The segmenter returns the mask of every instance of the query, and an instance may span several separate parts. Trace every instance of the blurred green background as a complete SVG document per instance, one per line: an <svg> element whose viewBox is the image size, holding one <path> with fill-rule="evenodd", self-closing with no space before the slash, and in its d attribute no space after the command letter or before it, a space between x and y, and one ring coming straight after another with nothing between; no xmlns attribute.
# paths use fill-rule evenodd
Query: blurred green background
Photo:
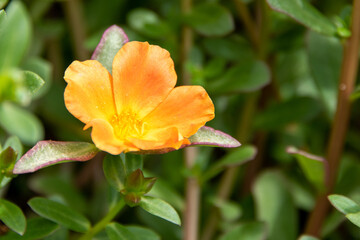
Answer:
<svg viewBox="0 0 360 240"><path fill-rule="evenodd" d="M351 1L341 0L314 1L236 0L194 0L187 9L186 1L174 0L72 0L66 1L44 0L0 0L0 8L5 8L6 14L0 12L0 141L3 147L12 143L9 136L17 136L24 147L21 154L43 139L91 142L89 130L83 131L83 124L67 112L62 95L66 84L63 78L64 71L73 60L89 60L105 29L115 24L123 28L130 40L145 41L168 49L174 61L178 75L178 85L184 84L203 85L215 104L216 116L208 125L232 135L245 146L234 150L200 147L195 165L192 169L185 169L182 150L160 155L146 156L145 164L146 175L159 177L150 195L158 196L172 205L180 214L184 209L184 183L187 176L197 176L201 186L200 239L255 239L288 240L297 239L304 230L308 215L314 207L316 198L324 189L326 173L323 163L296 151L297 148L324 158L336 110L337 94L343 56L343 45L350 34ZM75 208L94 222L101 218L118 195L106 182L101 169L101 156L88 162L64 164L41 170L33 174L19 175L10 183L1 189L0 196L18 205L29 219L34 215L26 203L32 196L45 196ZM354 91L349 128L345 141L335 192L360 202L360 104ZM152 239L182 239L182 228L149 214L139 208L126 208L116 220L121 224L147 227L155 232ZM360 230L332 207L321 231L321 239L360 239ZM77 235L60 226L43 239L74 239ZM10 231L0 221L0 235ZM228 182L224 179L230 170L234 174ZM107 239L103 232L96 239ZM228 161L228 164L216 165L219 161ZM45 83L40 89L41 78ZM286 151L292 145L295 149Z"/></svg>

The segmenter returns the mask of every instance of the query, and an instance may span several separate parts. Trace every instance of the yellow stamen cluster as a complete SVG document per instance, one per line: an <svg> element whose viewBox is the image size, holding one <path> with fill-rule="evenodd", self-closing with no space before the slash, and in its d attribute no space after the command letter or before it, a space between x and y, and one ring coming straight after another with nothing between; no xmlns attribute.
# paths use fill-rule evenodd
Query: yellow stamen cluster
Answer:
<svg viewBox="0 0 360 240"><path fill-rule="evenodd" d="M143 135L145 130L145 125L143 121L139 119L138 115L135 113L131 111L123 111L119 114L114 114L111 120L111 123L114 129L116 137L120 139L125 139L127 135L128 136L138 137Z"/></svg>

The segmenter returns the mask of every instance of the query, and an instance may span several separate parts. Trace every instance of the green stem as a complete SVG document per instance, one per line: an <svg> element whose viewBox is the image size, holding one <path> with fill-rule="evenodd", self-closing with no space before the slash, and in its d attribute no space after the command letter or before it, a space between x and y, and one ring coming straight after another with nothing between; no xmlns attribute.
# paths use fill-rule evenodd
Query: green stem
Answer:
<svg viewBox="0 0 360 240"><path fill-rule="evenodd" d="M81 237L80 236L79 240L90 240L98 233L105 228L107 224L109 224L112 220L119 212L125 205L125 201L123 197L122 197L118 203L107 213L107 215L92 228L86 233Z"/></svg>

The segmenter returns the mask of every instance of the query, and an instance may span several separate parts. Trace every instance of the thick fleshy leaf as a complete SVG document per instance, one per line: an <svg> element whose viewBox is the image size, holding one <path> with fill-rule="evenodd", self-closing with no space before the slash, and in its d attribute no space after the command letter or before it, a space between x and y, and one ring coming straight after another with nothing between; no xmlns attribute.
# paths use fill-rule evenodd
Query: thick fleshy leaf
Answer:
<svg viewBox="0 0 360 240"><path fill-rule="evenodd" d="M201 34L208 36L221 36L230 33L234 28L234 22L231 14L227 9L220 5L215 3L202 3L204 4L199 4L193 8L189 14L185 16L185 20L187 24L188 24Z"/></svg>
<svg viewBox="0 0 360 240"><path fill-rule="evenodd" d="M289 190L287 184L286 184L288 180L279 172L275 171L264 171L256 180L253 189L257 212L257 219L266 223L268 230L268 240L291 239L296 239L297 234L298 220L296 208Z"/></svg>
<svg viewBox="0 0 360 240"><path fill-rule="evenodd" d="M19 207L12 203L6 200L2 199L0 199L0 220L4 222L7 227L21 235L23 235L25 231L26 227L26 220L24 215L22 211Z"/></svg>
<svg viewBox="0 0 360 240"><path fill-rule="evenodd" d="M40 218L33 218L28 220L27 226L27 230L23 236L21 236L14 232L10 232L6 235L1 237L2 240L36 240L42 239L47 236L54 232L55 230L59 228L59 225L50 221L46 219Z"/></svg>
<svg viewBox="0 0 360 240"><path fill-rule="evenodd" d="M255 55L252 50L251 45L245 38L238 36L234 36L230 36L225 38L204 38L203 43L205 49L210 55L232 61L243 61L250 60L254 59Z"/></svg>
<svg viewBox="0 0 360 240"><path fill-rule="evenodd" d="M349 198L342 195L333 194L333 195L328 196L328 198L331 203L336 209L344 214L347 214L356 213L360 212L360 205L354 201Z"/></svg>
<svg viewBox="0 0 360 240"><path fill-rule="evenodd" d="M309 66L313 77L321 97L323 103L327 111L330 118L331 119L335 113L339 79L340 75L340 71L342 58L342 45L341 40L335 37L325 36L315 32L310 31L307 38L308 42L307 47Z"/></svg>
<svg viewBox="0 0 360 240"><path fill-rule="evenodd" d="M308 235L304 235L300 236L299 240L320 240L318 238Z"/></svg>
<svg viewBox="0 0 360 240"><path fill-rule="evenodd" d="M233 148L241 146L240 142L239 142L235 139L229 135L218 130L216 130L210 127L204 126L198 130L194 135L189 138L191 145L196 145L211 146L218 147Z"/></svg>
<svg viewBox="0 0 360 240"><path fill-rule="evenodd" d="M110 240L139 240L133 233L124 226L121 225L117 223L111 223L107 225L105 229L108 236Z"/></svg>
<svg viewBox="0 0 360 240"><path fill-rule="evenodd" d="M230 68L222 77L209 83L207 87L210 93L219 94L231 93L246 92L252 92L260 89L268 84L269 84L271 76L270 71L268 67L264 62L257 60L253 59L249 59L249 60Z"/></svg>
<svg viewBox="0 0 360 240"><path fill-rule="evenodd" d="M90 222L83 215L79 213L75 210L67 206L54 201L38 197L36 197L29 200L28 204L32 209L36 213L45 218L55 222L77 232L85 232L89 230L90 226Z"/></svg>
<svg viewBox="0 0 360 240"><path fill-rule="evenodd" d="M17 153L17 160L22 156L23 152L23 148L22 144L20 140L17 136L10 136L6 141L3 147L3 149L7 149L5 148L10 147Z"/></svg>
<svg viewBox="0 0 360 240"><path fill-rule="evenodd" d="M326 160L324 158L310 154L306 152L299 150L294 147L288 147L287 152L294 155L298 162L307 179L320 191L324 190L327 177L328 177L328 164Z"/></svg>
<svg viewBox="0 0 360 240"><path fill-rule="evenodd" d="M346 218L352 222L354 224L359 227L360 227L360 212L356 212L358 213L350 213L346 215Z"/></svg>
<svg viewBox="0 0 360 240"><path fill-rule="evenodd" d="M12 67L16 67L20 62L25 54L28 48L32 34L31 29L31 21L24 5L21 1L11 1L7 8L7 15L6 19L2 23L0 38L0 47L1 51L0 58L0 70Z"/></svg>
<svg viewBox="0 0 360 240"><path fill-rule="evenodd" d="M37 74L30 71L24 71L24 78L25 76L24 82L26 87L31 94L35 94L44 84L45 83L43 79L38 75Z"/></svg>
<svg viewBox="0 0 360 240"><path fill-rule="evenodd" d="M13 177L12 170L16 161L17 157L17 154L12 147L6 147L0 154L0 189L6 185L11 179Z"/></svg>
<svg viewBox="0 0 360 240"><path fill-rule="evenodd" d="M162 21L156 13L148 9L138 8L131 11L127 14L127 21L129 25L130 26L137 31L148 37L155 38L160 38L165 36L169 33L170 29L167 23L167 22Z"/></svg>
<svg viewBox="0 0 360 240"><path fill-rule="evenodd" d="M158 235L153 231L150 229L138 226L127 226L126 228L131 232L140 240L159 240L161 239L159 235Z"/></svg>
<svg viewBox="0 0 360 240"><path fill-rule="evenodd" d="M43 59L37 57L33 57L31 58L27 58L24 64L22 64L22 69L36 73L44 82L40 89L39 89L34 93L32 97L34 98L38 98L44 95L49 89L51 85L52 77L52 67L51 63Z"/></svg>
<svg viewBox="0 0 360 240"><path fill-rule="evenodd" d="M104 159L103 162L103 168L104 174L107 180L110 184L112 186L119 191L123 190L127 173L125 166L120 156L118 155L114 156L114 155L107 154Z"/></svg>
<svg viewBox="0 0 360 240"><path fill-rule="evenodd" d="M4 24L3 24L6 18L6 12L4 10L0 10L0 34L2 30Z"/></svg>
<svg viewBox="0 0 360 240"><path fill-rule="evenodd" d="M12 103L8 102L4 102L0 104L0 124L9 134L18 136L23 143L30 144L34 144L43 138L44 132L43 126L38 118L30 112Z"/></svg>
<svg viewBox="0 0 360 240"><path fill-rule="evenodd" d="M285 0L287 1L279 0L267 0L267 1L271 8L277 11L284 13L288 15L297 21L309 28L320 33L328 35L334 35L336 32L336 28L334 24L315 8L306 0Z"/></svg>
<svg viewBox="0 0 360 240"><path fill-rule="evenodd" d="M208 180L216 175L222 171L225 167L244 164L245 163L251 160L256 156L257 152L257 148L251 145L245 145L227 154L208 169L203 175L201 179L204 181Z"/></svg>
<svg viewBox="0 0 360 240"><path fill-rule="evenodd" d="M116 54L123 45L129 41L127 36L123 30L123 29L115 25L113 25L106 30L103 35L92 56L91 59L99 61L111 74L112 72L112 66L113 60Z"/></svg>
<svg viewBox="0 0 360 240"><path fill-rule="evenodd" d="M37 175L33 176L30 180L29 187L35 192L42 195L47 196L53 196L59 198L64 201L67 205L73 208L78 210L80 212L84 212L88 210L87 201L86 199L77 188L77 187L73 182L63 178L63 177L56 175L52 174L50 175Z"/></svg>
<svg viewBox="0 0 360 240"><path fill-rule="evenodd" d="M149 196L145 196L141 198L141 200L139 206L142 208L146 211L154 215L162 218L168 221L178 225L181 225L181 221L179 216L175 209L170 205L164 201L160 199L154 198Z"/></svg>
<svg viewBox="0 0 360 240"><path fill-rule="evenodd" d="M265 224L260 222L250 222L248 223L244 223L236 227L234 227L228 232L222 236L219 240L231 240L238 239L240 235L241 236L241 240L261 240L266 239L266 236L267 232Z"/></svg>
<svg viewBox="0 0 360 240"><path fill-rule="evenodd" d="M8 3L8 0L0 0L0 9L4 8L7 3Z"/></svg>
<svg viewBox="0 0 360 240"><path fill-rule="evenodd" d="M13 172L16 174L20 174L32 172L48 166L60 163L72 161L86 161L94 157L99 150L92 144L84 142L72 142L50 141L40 141L21 158L15 165Z"/></svg>
<svg viewBox="0 0 360 240"><path fill-rule="evenodd" d="M357 86L354 90L350 97L351 101L358 100L356 99L360 98L360 86Z"/></svg>
<svg viewBox="0 0 360 240"><path fill-rule="evenodd" d="M291 123L301 122L305 122L316 116L321 110L320 106L317 100L309 97L296 97L283 102L271 105L256 117L254 125L262 129L271 130L275 130L285 126ZM296 109L296 111L292 110ZM288 113L291 112L291 114Z"/></svg>

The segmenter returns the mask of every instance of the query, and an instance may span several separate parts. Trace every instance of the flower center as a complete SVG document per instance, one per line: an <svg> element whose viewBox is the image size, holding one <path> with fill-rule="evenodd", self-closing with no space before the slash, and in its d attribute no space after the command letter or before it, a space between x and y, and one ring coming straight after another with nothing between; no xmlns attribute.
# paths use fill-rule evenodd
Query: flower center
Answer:
<svg viewBox="0 0 360 240"><path fill-rule="evenodd" d="M133 111L124 111L119 114L116 114L112 116L111 123L115 131L115 135L120 139L124 139L129 136L137 137L143 135L144 133L144 127L145 125L143 121L139 119L138 115L137 114L132 112Z"/></svg>

